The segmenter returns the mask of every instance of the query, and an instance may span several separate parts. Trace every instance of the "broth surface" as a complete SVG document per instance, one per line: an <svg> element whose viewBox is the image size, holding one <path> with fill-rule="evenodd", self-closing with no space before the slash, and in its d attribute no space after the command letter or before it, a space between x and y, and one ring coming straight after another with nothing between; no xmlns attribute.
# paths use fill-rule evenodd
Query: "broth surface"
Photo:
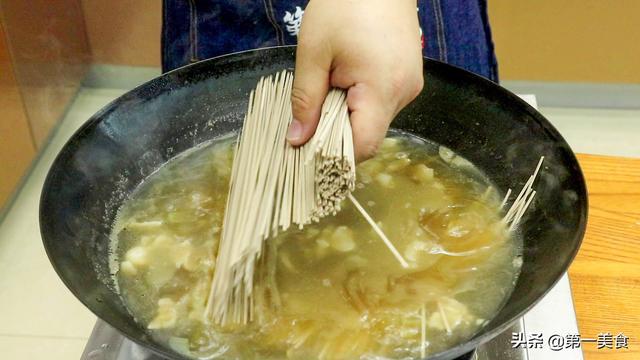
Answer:
<svg viewBox="0 0 640 360"><path fill-rule="evenodd" d="M411 136L396 134L384 141L378 156L357 166L357 188L353 193L411 265L403 269L352 204L344 202L342 211L302 230L291 229L267 241L261 265L256 273L255 305L256 320L245 327L219 329L206 323L203 314L213 272L228 190L235 136L219 139L173 159L148 178L122 207L113 230L113 266L120 292L131 313L161 341L179 352L197 358L255 359L412 359L444 350L469 338L493 317L513 289L520 267L521 240L507 230L501 219L500 196L486 177L467 161L446 149Z"/></svg>

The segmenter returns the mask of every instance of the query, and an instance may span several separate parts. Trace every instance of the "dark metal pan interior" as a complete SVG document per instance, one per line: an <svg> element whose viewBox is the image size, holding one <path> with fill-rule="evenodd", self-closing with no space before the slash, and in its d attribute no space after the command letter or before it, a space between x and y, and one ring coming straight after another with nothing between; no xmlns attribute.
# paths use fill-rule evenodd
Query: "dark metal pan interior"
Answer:
<svg viewBox="0 0 640 360"><path fill-rule="evenodd" d="M248 99L248 94L260 76L294 66L295 47L280 47L240 53L204 61L165 74L120 97L91 118L73 136L61 151L50 170L43 189L40 206L40 221L42 237L51 262L66 285L94 313L133 340L167 357L180 358L173 351L155 342L143 327L136 323L115 291L108 265L109 232L118 208L140 182L169 159L199 144L240 128ZM520 189L535 167L540 156L545 155L545 163L535 187L538 194L521 227L524 238L524 260L521 274L513 293L503 308L491 322L470 340L431 359L453 359L497 335L541 298L564 273L578 250L586 226L587 198L584 180L574 154L556 129L534 109L514 95L496 84L465 71L433 60L424 60L425 87L420 96L400 114L392 126L449 147L471 161L487 174L503 193L509 188Z"/></svg>

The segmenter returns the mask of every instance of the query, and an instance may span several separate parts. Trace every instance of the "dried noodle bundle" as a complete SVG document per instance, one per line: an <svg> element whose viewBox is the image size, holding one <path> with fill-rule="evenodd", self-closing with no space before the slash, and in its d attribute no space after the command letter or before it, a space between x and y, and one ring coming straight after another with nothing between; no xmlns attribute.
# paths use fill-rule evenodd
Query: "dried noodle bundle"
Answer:
<svg viewBox="0 0 640 360"><path fill-rule="evenodd" d="M351 195L355 185L355 162L352 135L345 92L336 88L330 91L323 105L321 117L316 132L306 145L294 148L286 140L286 132L292 120L292 112L290 102L293 79L292 73L284 71L276 75L262 78L250 96L249 105L237 146L232 168L229 193L215 270L206 309L206 316L218 324L245 324L254 317L253 296L253 282L255 269L263 251L264 241L295 224L300 228L325 216L338 213L342 200L348 197L358 208L402 264L406 264L398 252Z"/></svg>

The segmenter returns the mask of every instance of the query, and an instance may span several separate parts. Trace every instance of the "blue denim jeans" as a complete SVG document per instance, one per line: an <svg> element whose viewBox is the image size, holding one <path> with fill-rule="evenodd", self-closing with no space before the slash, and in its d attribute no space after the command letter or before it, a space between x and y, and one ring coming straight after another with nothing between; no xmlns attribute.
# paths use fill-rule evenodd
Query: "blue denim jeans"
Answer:
<svg viewBox="0 0 640 360"><path fill-rule="evenodd" d="M201 60L229 53L262 47L296 44L298 30L302 19L307 0L163 0L162 62L164 72ZM495 81L498 81L497 66L488 20L486 0L418 0L418 14L423 36L423 55L435 59L455 65Z"/></svg>

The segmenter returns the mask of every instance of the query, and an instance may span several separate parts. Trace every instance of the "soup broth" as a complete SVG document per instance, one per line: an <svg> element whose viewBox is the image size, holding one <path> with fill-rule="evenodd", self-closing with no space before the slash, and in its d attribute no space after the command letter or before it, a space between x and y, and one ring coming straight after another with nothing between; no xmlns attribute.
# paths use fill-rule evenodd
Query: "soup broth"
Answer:
<svg viewBox="0 0 640 360"><path fill-rule="evenodd" d="M493 317L512 290L520 267L521 240L508 230L501 218L500 196L487 178L470 163L447 149L408 135L396 134L385 140L377 156L357 166L357 189L352 193L376 221L411 266L403 268L354 207L345 201L341 212L300 230L291 229L267 241L256 276L254 321L245 326L220 328L208 323L204 315L225 208L235 140L231 137L214 141L173 159L146 180L122 207L113 230L113 267L120 293L132 314L161 342L190 357L237 359L410 359L444 350L469 338Z"/></svg>

